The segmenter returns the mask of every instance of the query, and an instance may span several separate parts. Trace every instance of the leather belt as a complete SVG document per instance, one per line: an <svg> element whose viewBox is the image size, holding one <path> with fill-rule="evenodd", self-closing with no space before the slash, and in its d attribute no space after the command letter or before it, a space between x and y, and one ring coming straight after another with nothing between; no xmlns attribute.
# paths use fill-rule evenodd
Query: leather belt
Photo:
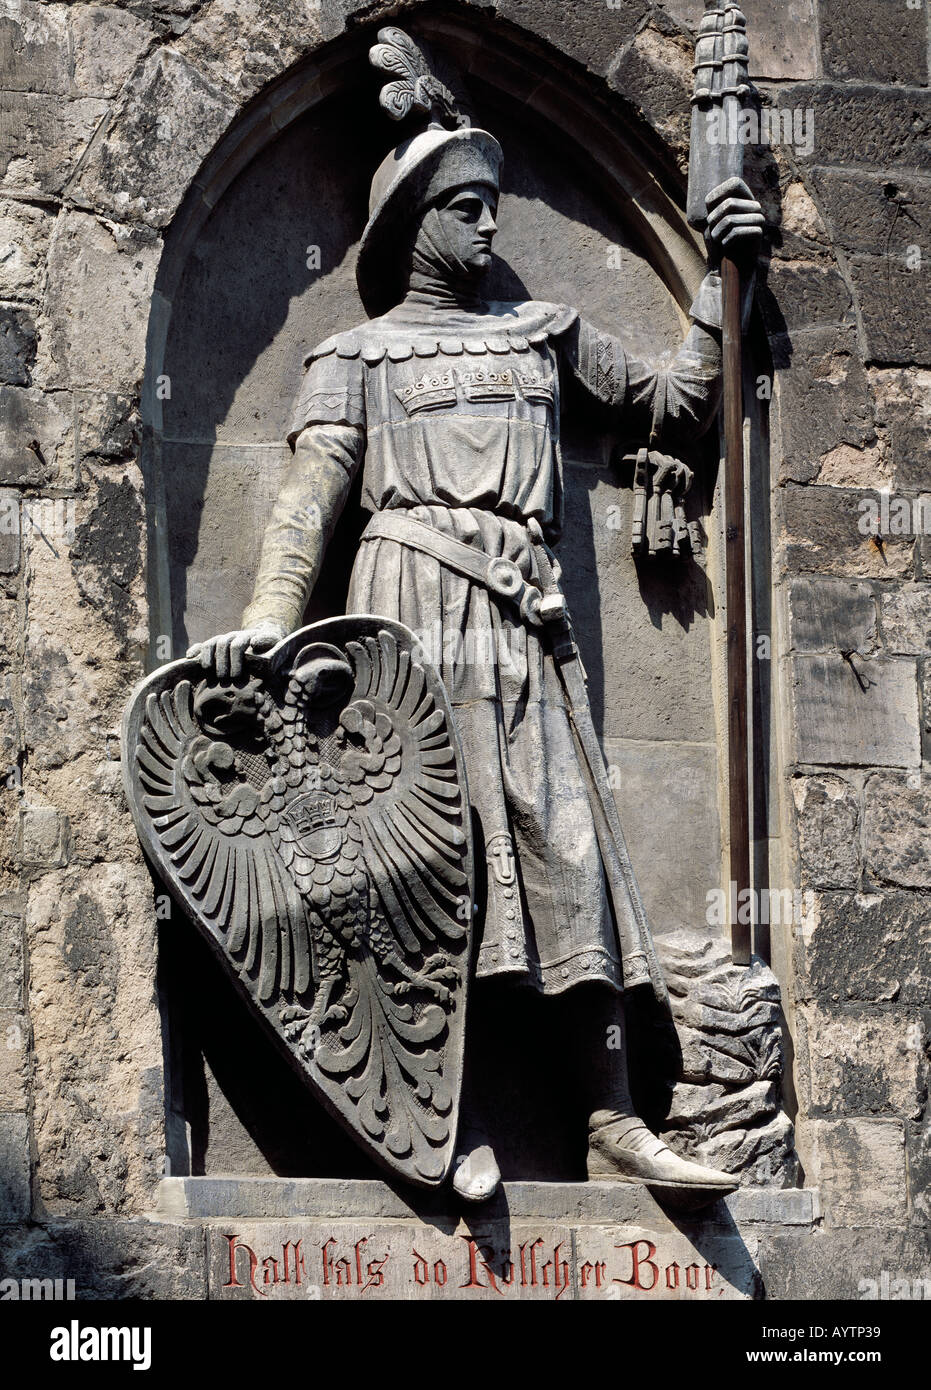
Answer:
<svg viewBox="0 0 931 1390"><path fill-rule="evenodd" d="M561 594L553 591L544 595L539 586L525 579L516 563L503 557L491 557L401 510L389 510L374 514L361 540L388 539L425 553L461 575L483 586L495 595L509 600L517 606L524 620L531 626L538 627L564 614L565 604Z"/></svg>

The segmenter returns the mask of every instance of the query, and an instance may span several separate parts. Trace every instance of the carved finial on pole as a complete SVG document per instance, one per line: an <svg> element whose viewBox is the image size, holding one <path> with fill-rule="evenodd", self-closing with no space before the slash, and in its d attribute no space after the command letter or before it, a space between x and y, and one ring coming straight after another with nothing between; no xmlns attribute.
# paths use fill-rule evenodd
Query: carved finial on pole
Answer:
<svg viewBox="0 0 931 1390"><path fill-rule="evenodd" d="M732 177L742 177L745 145L739 138L739 117L752 93L749 77L749 47L746 18L734 0L705 0L706 10L699 28L695 54L687 217L691 225L703 229L706 222L706 197L713 189Z"/></svg>

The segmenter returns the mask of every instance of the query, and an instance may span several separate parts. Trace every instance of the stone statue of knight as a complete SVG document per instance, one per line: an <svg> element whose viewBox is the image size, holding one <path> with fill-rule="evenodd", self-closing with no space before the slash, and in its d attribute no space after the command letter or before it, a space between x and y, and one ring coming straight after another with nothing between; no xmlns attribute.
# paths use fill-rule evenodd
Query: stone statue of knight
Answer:
<svg viewBox="0 0 931 1390"><path fill-rule="evenodd" d="M692 329L669 367L658 371L562 303L484 301L481 291L495 233L502 151L493 135L458 121L449 129L450 104L424 64L402 105L426 108L434 120L391 152L375 174L356 276L369 320L324 342L308 356L289 435L294 456L265 535L255 588L240 631L210 640L189 652L222 676L236 676L249 652L263 652L300 626L334 527L360 470L363 506L371 514L352 571L347 612L395 619L420 636L449 693L464 751L473 816L488 865L475 976L503 978L553 996L586 984L592 1002L575 1045L592 1060L598 1087L589 1124L588 1175L715 1197L737 1186L736 1177L681 1160L645 1127L630 1099L625 1049L606 1050L606 1031L623 1027L623 993L639 986L665 991L591 725L583 677L560 590L556 556L564 512L559 437L562 402L570 396L626 438L660 436L665 448L690 443L709 426L718 409L721 368L721 297L718 276L707 276L691 309ZM487 1199L500 1178L478 1095L466 1098L453 1184L466 1199ZM764 220L746 185L735 179L709 196L709 242L754 258ZM372 61L392 47L418 52L399 30L385 30ZM671 458L664 464L670 485L685 488L689 472Z"/></svg>

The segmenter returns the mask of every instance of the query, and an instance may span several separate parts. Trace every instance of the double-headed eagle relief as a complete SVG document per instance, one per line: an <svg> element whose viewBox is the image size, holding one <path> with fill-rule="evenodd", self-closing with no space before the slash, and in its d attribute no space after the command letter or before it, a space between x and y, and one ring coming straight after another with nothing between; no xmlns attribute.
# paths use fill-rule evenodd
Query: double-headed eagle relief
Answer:
<svg viewBox="0 0 931 1390"><path fill-rule="evenodd" d="M126 740L136 751L127 766L127 789L143 843L154 863L214 947L251 1004L325 1102L390 1168L413 1180L436 1182L450 1162L463 1047L465 991L472 915L472 856L467 793L455 729L443 688L406 631L390 621L337 619L298 632L235 679L206 678L197 662L179 662L154 674L138 690L126 715Z"/></svg>
<svg viewBox="0 0 931 1390"><path fill-rule="evenodd" d="M375 173L356 274L368 319L324 341L307 356L288 437L294 456L266 530L253 595L239 631L210 639L150 678L135 695L124 733L129 796L148 853L258 1012L319 1096L383 1164L421 1186L452 1180L463 1199L484 1201L499 1183L492 1118L472 1092L459 1119L467 991L492 979L549 996L584 991L572 1042L589 1105L587 1173L708 1201L737 1185L732 1175L682 1160L645 1127L630 1098L626 1046L606 1051L606 1036L624 1037L623 992L642 987L667 996L595 729L555 553L566 518L559 430L564 401L640 449L654 499L651 535L668 520L668 550L692 472L675 457L714 421L721 393L722 279L709 273L692 305L689 335L666 367L649 364L565 303L485 300L480 287L492 260L503 151L495 136L469 123L419 47L390 27L371 51L372 64L389 78L381 104L408 132ZM368 519L349 582L349 616L300 630L335 526L357 478ZM706 195L708 248L754 257L764 219L742 178L731 178ZM428 654L426 635L440 630L439 649Z"/></svg>

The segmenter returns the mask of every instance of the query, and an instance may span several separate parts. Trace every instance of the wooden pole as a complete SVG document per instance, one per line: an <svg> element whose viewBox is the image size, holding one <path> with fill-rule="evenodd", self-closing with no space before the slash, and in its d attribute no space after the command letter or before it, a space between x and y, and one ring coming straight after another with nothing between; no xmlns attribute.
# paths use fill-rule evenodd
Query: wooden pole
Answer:
<svg viewBox="0 0 931 1390"><path fill-rule="evenodd" d="M734 964L749 965L752 947L752 923L737 922L733 904L747 902L739 895L750 887L750 851L746 568L744 427L742 389L742 288L739 267L726 256L721 267L723 290L723 346L725 477L727 668L727 697L729 858L732 952Z"/></svg>
<svg viewBox="0 0 931 1390"><path fill-rule="evenodd" d="M751 887L747 638L747 614L744 427L742 389L742 284L738 265L727 254L722 258L725 510L726 546L727 691L729 894L733 961L748 966L752 948L752 922L738 923L735 906L745 907L739 896ZM737 137L738 118L749 93L746 20L735 0L707 0L696 43L687 216L692 227L706 228L706 195L730 178L742 177L744 148ZM724 119L712 139L712 117Z"/></svg>

